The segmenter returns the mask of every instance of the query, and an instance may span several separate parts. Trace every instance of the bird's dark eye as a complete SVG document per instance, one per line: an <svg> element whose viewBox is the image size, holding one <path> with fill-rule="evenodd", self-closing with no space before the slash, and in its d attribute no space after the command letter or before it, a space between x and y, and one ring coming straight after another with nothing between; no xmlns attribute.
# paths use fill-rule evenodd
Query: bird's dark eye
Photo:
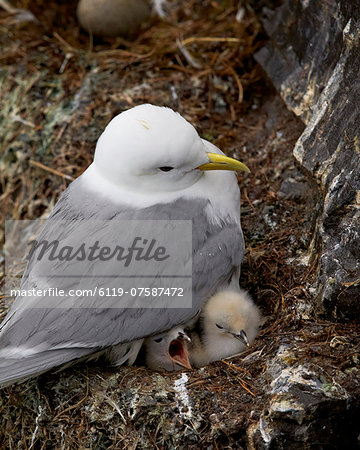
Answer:
<svg viewBox="0 0 360 450"><path fill-rule="evenodd" d="M225 327L220 326L222 325L217 324L216 325L219 329L223 329Z"/></svg>
<svg viewBox="0 0 360 450"><path fill-rule="evenodd" d="M164 339L162 337L158 338L153 340L157 343L159 343Z"/></svg>
<svg viewBox="0 0 360 450"><path fill-rule="evenodd" d="M168 166L162 166L164 167L160 167L160 170L164 172L168 172L174 169L172 168L174 167Z"/></svg>

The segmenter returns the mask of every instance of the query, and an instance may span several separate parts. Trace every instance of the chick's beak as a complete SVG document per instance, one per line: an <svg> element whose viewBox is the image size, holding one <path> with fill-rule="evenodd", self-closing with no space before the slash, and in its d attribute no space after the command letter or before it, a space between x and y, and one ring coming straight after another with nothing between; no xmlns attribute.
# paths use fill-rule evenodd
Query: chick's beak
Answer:
<svg viewBox="0 0 360 450"><path fill-rule="evenodd" d="M169 347L169 355L172 361L181 366L188 369L192 369L191 365L189 361L188 351L183 339L176 339L172 341L171 340Z"/></svg>
<svg viewBox="0 0 360 450"><path fill-rule="evenodd" d="M222 170L241 171L250 172L249 168L241 162L237 160L220 154L207 152L207 156L210 162L203 164L196 168L203 171L214 170Z"/></svg>
<svg viewBox="0 0 360 450"><path fill-rule="evenodd" d="M178 339L184 340L185 341L189 343L191 343L191 339L185 332L181 331L179 331L178 335Z"/></svg>
<svg viewBox="0 0 360 450"><path fill-rule="evenodd" d="M244 330L241 330L239 334L233 334L234 336L235 337L243 342L248 348L250 345L247 336Z"/></svg>

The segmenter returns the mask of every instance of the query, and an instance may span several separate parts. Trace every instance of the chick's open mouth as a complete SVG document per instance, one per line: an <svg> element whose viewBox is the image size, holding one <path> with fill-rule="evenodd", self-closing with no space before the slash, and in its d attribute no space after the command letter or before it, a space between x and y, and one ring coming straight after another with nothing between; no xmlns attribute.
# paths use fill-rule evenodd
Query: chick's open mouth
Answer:
<svg viewBox="0 0 360 450"><path fill-rule="evenodd" d="M179 339L174 339L176 340L171 341L169 347L169 354L171 359L176 363L183 367L190 369L192 369L192 368L189 361L188 351L186 345L183 340Z"/></svg>

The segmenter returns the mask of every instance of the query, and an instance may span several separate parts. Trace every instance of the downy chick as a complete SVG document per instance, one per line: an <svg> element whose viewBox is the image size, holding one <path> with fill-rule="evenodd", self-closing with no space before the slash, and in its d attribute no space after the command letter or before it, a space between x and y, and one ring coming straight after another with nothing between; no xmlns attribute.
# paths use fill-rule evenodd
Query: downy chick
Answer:
<svg viewBox="0 0 360 450"><path fill-rule="evenodd" d="M201 367L206 365L210 362L220 360L237 354L245 350L254 340L257 334L260 320L260 314L258 309L247 292L242 289L238 292L226 290L217 293L207 301L203 308L198 322L193 330L189 330L187 333L191 339L191 343L188 346L190 364L194 367Z"/></svg>
<svg viewBox="0 0 360 450"><path fill-rule="evenodd" d="M170 372L182 370L184 368L191 369L188 353L187 344L190 340L188 336L184 333L184 329L181 327L176 327L166 332L146 338L143 345L145 352L145 363L150 369L158 371L166 371Z"/></svg>

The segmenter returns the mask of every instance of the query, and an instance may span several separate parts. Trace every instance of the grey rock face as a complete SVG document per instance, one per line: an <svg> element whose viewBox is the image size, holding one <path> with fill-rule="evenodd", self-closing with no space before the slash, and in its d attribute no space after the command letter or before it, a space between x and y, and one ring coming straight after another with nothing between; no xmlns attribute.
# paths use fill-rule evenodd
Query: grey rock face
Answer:
<svg viewBox="0 0 360 450"><path fill-rule="evenodd" d="M312 180L316 182L322 199L315 231L315 246L311 256L313 261L317 261L318 273L314 288L316 312L337 320L357 320L360 312L360 147L359 143L360 121L360 15L358 5L350 0L321 2L309 1L287 1L275 12L265 10L263 24L272 41L257 53L257 60L261 63L289 108L304 121L307 126L294 148L295 158Z"/></svg>
<svg viewBox="0 0 360 450"><path fill-rule="evenodd" d="M352 448L357 438L359 414L359 398L354 391L352 395L330 375L315 364L308 361L298 361L298 356L299 347L286 344L279 347L277 354L269 363L265 375L270 383L269 400L258 421L254 423L246 430L250 449L310 449L316 446L320 448ZM350 373L344 374L339 371L335 377L339 380L347 376L351 377ZM352 376L357 377L358 370L356 368Z"/></svg>

